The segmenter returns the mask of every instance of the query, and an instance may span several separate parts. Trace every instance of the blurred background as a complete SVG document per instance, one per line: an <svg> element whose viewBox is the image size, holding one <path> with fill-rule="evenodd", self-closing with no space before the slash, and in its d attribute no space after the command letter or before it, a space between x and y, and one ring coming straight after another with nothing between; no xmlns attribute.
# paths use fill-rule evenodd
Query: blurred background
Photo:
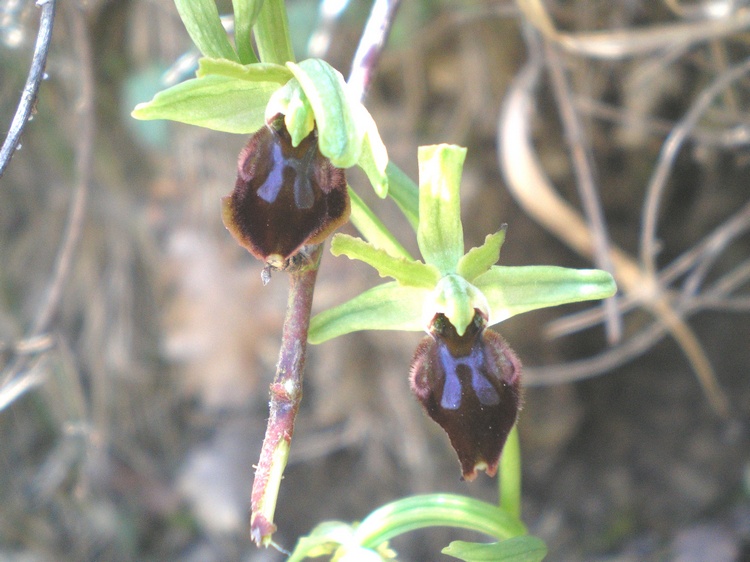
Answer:
<svg viewBox="0 0 750 562"><path fill-rule="evenodd" d="M492 1L416 1L403 2L367 101L393 160L416 180L416 147L445 141L469 147L462 187L467 248L508 222L501 264L615 268L621 295L605 310L599 305L568 306L521 315L496 327L522 357L527 388L520 423L524 469L524 521L550 548L548 560L635 561L750 561L750 111L750 9L744 0ZM136 122L128 116L134 105L173 82L192 76L196 54L171 2L160 0L70 0L59 2L46 72L33 114L0 186L0 560L18 562L111 560L278 561L285 555L251 545L247 530L249 494L267 417L267 387L274 373L287 290L285 273L261 286L261 265L235 244L220 222L219 198L232 190L243 137L168 122ZM446 491L496 501L496 481L482 475L472 484L461 482L458 462L442 431L425 416L408 390L408 366L421 334L356 333L310 349L304 398L276 515L278 545L287 549L323 519L358 520L380 505L408 494ZM371 3L288 1L290 24L298 57L322 56L346 75ZM29 70L41 10L30 0L0 0L0 125L3 141ZM370 268L325 252L314 309L329 308L379 281ZM448 560L439 550L463 533L440 530L407 534L392 543L403 561ZM415 237L393 204L374 199L363 177L353 173L348 177L410 250L416 251ZM231 1L221 1L220 12L231 14Z"/></svg>

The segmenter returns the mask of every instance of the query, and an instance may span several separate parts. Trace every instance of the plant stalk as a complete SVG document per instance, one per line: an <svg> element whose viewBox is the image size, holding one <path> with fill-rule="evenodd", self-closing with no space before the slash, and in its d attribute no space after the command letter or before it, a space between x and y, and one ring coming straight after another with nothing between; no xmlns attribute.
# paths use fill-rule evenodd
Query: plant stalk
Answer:
<svg viewBox="0 0 750 562"><path fill-rule="evenodd" d="M521 464L520 447L518 431L518 427L516 424L511 431L504 446L500 462L500 468L498 480L499 490L499 504L502 509L511 515L519 519L521 515Z"/></svg>
<svg viewBox="0 0 750 562"><path fill-rule="evenodd" d="M310 264L301 270L290 273L290 286L287 310L283 327L282 340L276 374L270 389L270 413L264 440L254 479L251 500L251 538L259 546L268 546L276 527L273 521L279 487L288 458L296 415L302 398L302 389L309 323L315 283L323 245L310 247Z"/></svg>
<svg viewBox="0 0 750 562"><path fill-rule="evenodd" d="M251 538L259 546L270 546L276 526L273 521L280 483L287 463L296 415L302 398L302 383L314 288L323 245L309 246L309 264L302 269L290 272L290 289L276 376L270 388L270 415L259 461L256 469L251 498ZM361 100L365 94L386 39L400 0L377 0L362 36L352 69L352 75L347 83ZM265 0L254 29L255 38L261 61L283 64L294 59L290 38L287 15L283 0Z"/></svg>

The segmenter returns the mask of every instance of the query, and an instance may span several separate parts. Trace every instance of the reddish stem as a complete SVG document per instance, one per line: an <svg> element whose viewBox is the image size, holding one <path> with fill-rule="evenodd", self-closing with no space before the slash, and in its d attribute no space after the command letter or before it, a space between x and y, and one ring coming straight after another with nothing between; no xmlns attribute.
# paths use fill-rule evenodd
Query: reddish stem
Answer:
<svg viewBox="0 0 750 562"><path fill-rule="evenodd" d="M266 546L270 544L272 535L276 529L273 519L280 482L287 462L296 416L302 396L302 384L308 331L314 288L323 245L309 247L309 265L303 269L290 273L290 290L277 372L270 389L270 415L259 462L256 469L251 499L251 538L256 544ZM365 94L381 52L384 46L400 0L376 0L362 36L347 85L361 102Z"/></svg>
<svg viewBox="0 0 750 562"><path fill-rule="evenodd" d="M290 273L290 289L277 370L274 380L270 387L270 415L253 485L251 500L252 515L251 520L251 538L257 544L267 546L276 527L273 520L279 484L287 462L290 443L293 435L295 419L302 397L302 383L306 354L307 338L314 288L323 244L312 247L310 254L310 265L298 271Z"/></svg>

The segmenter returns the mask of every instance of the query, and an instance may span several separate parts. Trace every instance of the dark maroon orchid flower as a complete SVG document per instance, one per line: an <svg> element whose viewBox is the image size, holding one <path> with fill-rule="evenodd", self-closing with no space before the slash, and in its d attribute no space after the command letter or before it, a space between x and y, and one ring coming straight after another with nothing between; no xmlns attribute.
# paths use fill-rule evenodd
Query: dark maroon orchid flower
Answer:
<svg viewBox="0 0 750 562"><path fill-rule="evenodd" d="M425 337L416 350L411 369L411 388L430 417L444 429L458 455L464 479L471 482L476 476L478 470L485 470L490 477L495 475L502 450L508 435L516 421L521 404L520 387L521 363L500 335L486 328L486 321L477 310L474 319L462 336L458 335L454 327L443 314L436 315L432 322L429 335Z"/></svg>
<svg viewBox="0 0 750 562"><path fill-rule="evenodd" d="M320 153L315 130L294 148L282 117L278 117L255 133L239 156L237 181L233 193L222 199L222 212L224 224L237 241L253 255L274 268L280 268L305 245L321 242L348 219L350 208L344 171L333 166L329 160Z"/></svg>

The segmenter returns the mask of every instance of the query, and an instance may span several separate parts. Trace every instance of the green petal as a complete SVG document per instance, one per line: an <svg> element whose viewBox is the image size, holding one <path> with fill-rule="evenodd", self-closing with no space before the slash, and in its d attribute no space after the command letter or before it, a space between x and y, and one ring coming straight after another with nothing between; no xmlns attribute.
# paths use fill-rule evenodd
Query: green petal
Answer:
<svg viewBox="0 0 750 562"><path fill-rule="evenodd" d="M240 61L245 64L257 63L258 60L252 46L252 28L263 5L263 0L232 0L234 19L234 35L236 48Z"/></svg>
<svg viewBox="0 0 750 562"><path fill-rule="evenodd" d="M355 541L362 546L372 548L403 533L428 527L445 526L472 530L502 540L526 533L523 523L498 507L469 497L449 494L430 494L409 497L385 505L373 512L360 523L355 532Z"/></svg>
<svg viewBox="0 0 750 562"><path fill-rule="evenodd" d="M304 93L301 89L295 89L292 93L285 116L285 124L291 136L292 145L296 147L313 131L315 124L313 111Z"/></svg>
<svg viewBox="0 0 750 562"><path fill-rule="evenodd" d="M207 58L206 57L199 59L199 66L196 76L200 78L210 75L219 75L254 82L275 82L281 85L286 84L293 76L287 67L281 65L269 63L242 64L224 59Z"/></svg>
<svg viewBox="0 0 750 562"><path fill-rule="evenodd" d="M422 321L425 326L429 325L436 314L441 313L447 317L455 328L459 336L463 335L467 327L475 317L475 309L479 309L484 314L489 316L490 312L486 298L476 287L457 274L451 274L442 277L424 305Z"/></svg>
<svg viewBox="0 0 750 562"><path fill-rule="evenodd" d="M492 543L476 543L460 541L452 541L448 547L443 549L441 553L469 562L541 562L547 554L547 548L544 541L536 537L526 535L511 538L500 542Z"/></svg>
<svg viewBox="0 0 750 562"><path fill-rule="evenodd" d="M338 336L360 330L391 330L420 331L424 329L421 320L423 301L428 292L423 289L401 286L395 281L372 288L340 305L317 314L311 321L308 337L310 343L318 344Z"/></svg>
<svg viewBox="0 0 750 562"><path fill-rule="evenodd" d="M239 62L239 58L229 40L221 22L215 0L175 0L175 4L181 18L192 40L204 56L214 58L222 58Z"/></svg>
<svg viewBox="0 0 750 562"><path fill-rule="evenodd" d="M265 123L264 116L265 106L272 93L278 89L278 84L274 82L251 82L223 76L209 75L202 78L188 80L156 94L151 101L137 105L131 114L134 118L143 120L160 119L167 119L229 133L248 134L257 130Z"/></svg>
<svg viewBox="0 0 750 562"><path fill-rule="evenodd" d="M488 271L499 259L501 248L505 238L505 231L506 227L505 224L501 230L486 237L484 242L481 246L472 248L468 253L460 258L457 268L457 273L470 282L480 275Z"/></svg>
<svg viewBox="0 0 750 562"><path fill-rule="evenodd" d="M443 144L419 147L418 153L419 169L419 213L420 219L417 234L418 244L425 262L436 266L443 274L454 273L460 258L464 252L459 193L461 173L466 153L466 148Z"/></svg>
<svg viewBox="0 0 750 562"><path fill-rule="evenodd" d="M272 96L266 108L265 116L268 123L279 113L284 114L285 126L290 134L293 146L298 146L313 130L315 126L315 115L308 98L296 78L292 77L289 81Z"/></svg>
<svg viewBox="0 0 750 562"><path fill-rule="evenodd" d="M440 277L436 268L415 260L411 260L400 257L395 257L361 239L344 234L336 234L333 238L331 244L331 252L337 256L343 254L350 258L362 261L375 268L382 277L392 277L402 285L430 289L434 288Z"/></svg>
<svg viewBox="0 0 750 562"><path fill-rule="evenodd" d="M328 64L318 59L309 59L297 64L288 61L287 65L297 79L313 110L318 129L318 142L321 153L330 159L334 166L341 168L348 168L356 164L359 159L366 130L359 116L359 110L347 94L345 82L341 74Z"/></svg>
<svg viewBox="0 0 750 562"><path fill-rule="evenodd" d="M384 250L393 256L402 257L409 260L413 259L409 253L394 236L351 187L347 187L351 203L351 211L350 220L366 240L376 247Z"/></svg>
<svg viewBox="0 0 750 562"><path fill-rule="evenodd" d="M488 272L476 278L473 283L486 297L490 308L489 324L493 325L510 317L527 311L569 303L590 300L597 300L613 296L616 292L616 285L610 273L599 270L581 270L550 266L536 266L514 267L493 266Z"/></svg>

